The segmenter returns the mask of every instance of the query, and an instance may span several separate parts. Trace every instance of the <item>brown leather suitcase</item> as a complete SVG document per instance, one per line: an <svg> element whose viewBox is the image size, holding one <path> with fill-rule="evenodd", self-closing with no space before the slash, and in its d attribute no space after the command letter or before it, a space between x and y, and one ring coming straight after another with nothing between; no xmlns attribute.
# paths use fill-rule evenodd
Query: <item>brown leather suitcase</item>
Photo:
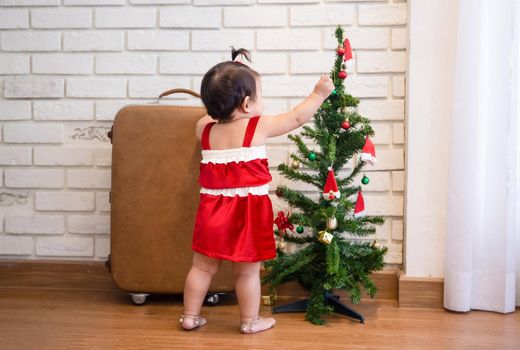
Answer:
<svg viewBox="0 0 520 350"><path fill-rule="evenodd" d="M198 181L201 147L195 136L195 124L206 112L203 107L181 106L154 104L126 105L117 112L109 136L112 143L112 164L110 197L111 209L110 232L110 254L106 264L117 287L129 292L135 304L143 304L149 294L174 294L183 292L185 278L190 267L192 258L191 243L196 211L198 206L200 185ZM217 304L221 292L230 292L234 290L233 273L231 263L224 261L209 290L206 300L206 304ZM173 93L184 92L200 97L196 92L184 89L174 89L162 93L159 98Z"/></svg>

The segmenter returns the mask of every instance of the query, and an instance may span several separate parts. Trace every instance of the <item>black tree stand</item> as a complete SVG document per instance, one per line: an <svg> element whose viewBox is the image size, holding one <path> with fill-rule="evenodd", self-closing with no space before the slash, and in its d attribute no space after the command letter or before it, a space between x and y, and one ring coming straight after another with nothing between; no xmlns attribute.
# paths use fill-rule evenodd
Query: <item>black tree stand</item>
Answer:
<svg viewBox="0 0 520 350"><path fill-rule="evenodd" d="M326 290L324 294L325 298L325 304L333 307L333 312L347 316L355 319L360 321L360 323L364 323L364 316L350 308L345 305L339 301L339 296L332 294ZM303 300L288 304L279 306L272 309L272 313L304 312L307 310L308 299Z"/></svg>

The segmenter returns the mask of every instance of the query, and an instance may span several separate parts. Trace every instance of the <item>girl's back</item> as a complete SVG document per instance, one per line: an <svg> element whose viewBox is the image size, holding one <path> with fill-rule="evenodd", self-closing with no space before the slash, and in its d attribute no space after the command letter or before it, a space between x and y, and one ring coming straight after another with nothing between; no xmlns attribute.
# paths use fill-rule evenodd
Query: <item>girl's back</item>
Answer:
<svg viewBox="0 0 520 350"><path fill-rule="evenodd" d="M238 261L259 261L274 258L276 254L273 232L273 213L272 204L268 195L269 183L272 178L268 168L268 162L264 145L251 145L260 116L245 119L247 123L240 145L235 142L227 143L227 148L215 149L211 142L211 138L216 122L211 122L205 125L201 135L202 155L199 178L200 189L200 201L197 213L193 237L192 249L210 257ZM235 127L234 132L240 129Z"/></svg>
<svg viewBox="0 0 520 350"><path fill-rule="evenodd" d="M242 142L244 137L249 120L249 118L243 118L227 123L217 123L211 128L211 132L209 138L209 142L212 150L217 150L238 148L242 146ZM259 130L259 126L262 122L262 116L260 119L255 131L251 144L253 146L265 144L266 139ZM197 139L201 141L203 131L206 125L214 121L211 117L205 116L200 123L197 124L196 133Z"/></svg>

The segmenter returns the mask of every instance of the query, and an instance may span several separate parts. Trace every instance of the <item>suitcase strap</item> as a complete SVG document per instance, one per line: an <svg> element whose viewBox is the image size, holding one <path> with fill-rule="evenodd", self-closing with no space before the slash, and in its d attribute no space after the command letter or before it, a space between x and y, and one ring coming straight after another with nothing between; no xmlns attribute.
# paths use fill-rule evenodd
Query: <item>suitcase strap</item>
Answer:
<svg viewBox="0 0 520 350"><path fill-rule="evenodd" d="M158 100L163 97L176 93L186 93L199 98L202 96L200 94L194 91L188 89L178 88L176 89L171 89L164 92L159 95Z"/></svg>

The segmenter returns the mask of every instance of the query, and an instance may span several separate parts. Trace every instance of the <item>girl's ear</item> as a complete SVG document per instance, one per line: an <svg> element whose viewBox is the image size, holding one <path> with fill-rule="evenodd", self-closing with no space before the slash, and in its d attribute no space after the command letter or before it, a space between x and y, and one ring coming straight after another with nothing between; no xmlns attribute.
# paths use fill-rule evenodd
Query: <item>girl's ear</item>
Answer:
<svg viewBox="0 0 520 350"><path fill-rule="evenodd" d="M243 111L241 112L248 113L249 111L250 98L249 96L245 96L240 106L240 109Z"/></svg>

